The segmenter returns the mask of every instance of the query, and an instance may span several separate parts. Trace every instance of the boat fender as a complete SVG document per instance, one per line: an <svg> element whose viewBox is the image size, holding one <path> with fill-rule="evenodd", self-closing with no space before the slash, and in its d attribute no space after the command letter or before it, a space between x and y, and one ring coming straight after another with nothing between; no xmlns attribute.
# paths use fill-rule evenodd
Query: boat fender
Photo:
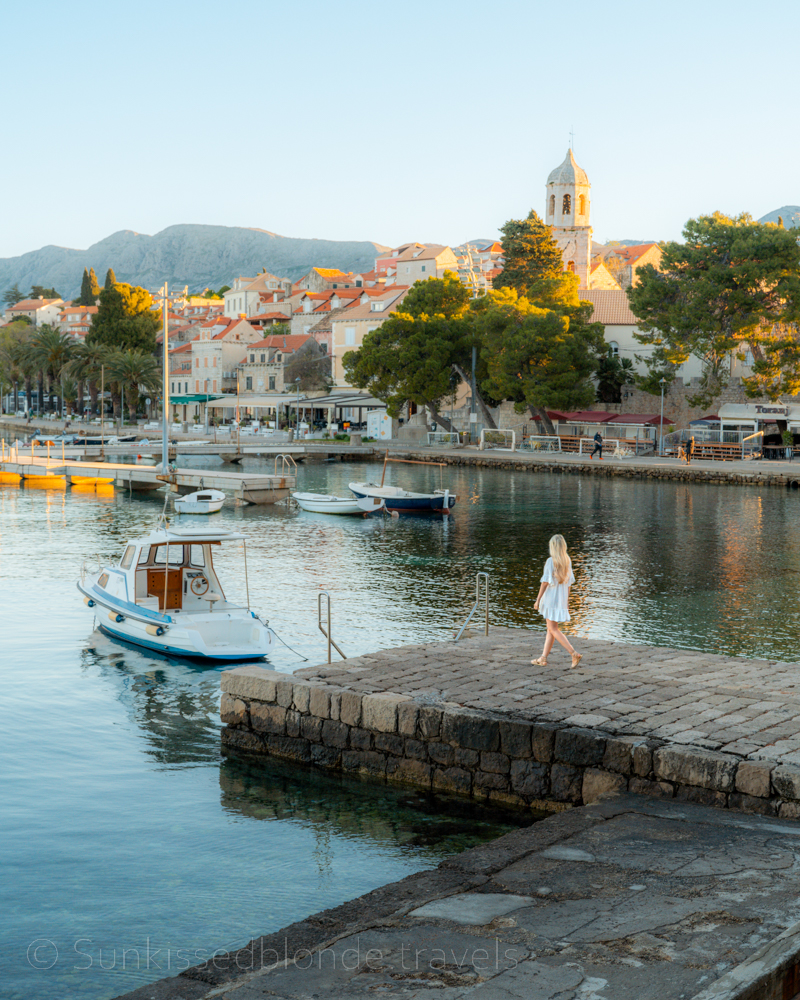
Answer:
<svg viewBox="0 0 800 1000"><path fill-rule="evenodd" d="M118 623L124 621L124 615L111 611L108 616L111 621Z"/></svg>
<svg viewBox="0 0 800 1000"><path fill-rule="evenodd" d="M89 597L85 597L84 602L87 606L91 608L95 606L95 602L91 599Z"/></svg>
<svg viewBox="0 0 800 1000"><path fill-rule="evenodd" d="M156 636L162 636L166 630L162 626L158 625L146 625L146 632L151 635Z"/></svg>

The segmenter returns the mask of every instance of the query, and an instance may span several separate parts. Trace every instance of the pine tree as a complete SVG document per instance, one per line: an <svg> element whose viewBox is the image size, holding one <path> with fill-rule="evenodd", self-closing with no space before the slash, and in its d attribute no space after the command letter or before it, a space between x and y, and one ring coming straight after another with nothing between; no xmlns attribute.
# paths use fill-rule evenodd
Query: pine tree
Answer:
<svg viewBox="0 0 800 1000"><path fill-rule="evenodd" d="M104 289L108 290L112 288L117 282L113 268L109 268L107 272L104 285Z"/></svg>
<svg viewBox="0 0 800 1000"><path fill-rule="evenodd" d="M90 297L90 301L84 304L89 305L95 305L100 293L100 289L96 274L93 268L89 268Z"/></svg>
<svg viewBox="0 0 800 1000"><path fill-rule="evenodd" d="M508 287L514 289L523 296L533 284L541 279L558 277L563 271L563 259L561 250L553 238L550 227L545 224L535 211L531 210L526 220L508 220L500 230L503 235L501 243L505 260L503 271L493 282L495 288Z"/></svg>

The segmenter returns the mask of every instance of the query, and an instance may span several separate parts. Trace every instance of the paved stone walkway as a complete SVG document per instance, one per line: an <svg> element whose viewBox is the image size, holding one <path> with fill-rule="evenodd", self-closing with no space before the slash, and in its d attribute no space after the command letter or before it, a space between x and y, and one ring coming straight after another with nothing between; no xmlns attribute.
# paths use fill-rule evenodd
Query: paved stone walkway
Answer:
<svg viewBox="0 0 800 1000"><path fill-rule="evenodd" d="M642 736L779 763L800 764L800 663L738 658L683 650L628 645L598 640L578 640L575 645L585 656L578 668L572 671L566 653L557 646L546 667L532 666L530 660L541 653L543 632L495 628L489 634L463 640L408 646L296 671L297 678L321 681L363 693L394 693L408 696L418 703L454 705L601 730L606 733Z"/></svg>
<svg viewBox="0 0 800 1000"><path fill-rule="evenodd" d="M383 997L399 1000L722 1000L774 1000L796 996L800 950L800 826L768 818L722 812L685 803L623 796L551 817L445 861L435 870L425 871L256 940L240 950L133 992L126 1000L336 1000Z"/></svg>

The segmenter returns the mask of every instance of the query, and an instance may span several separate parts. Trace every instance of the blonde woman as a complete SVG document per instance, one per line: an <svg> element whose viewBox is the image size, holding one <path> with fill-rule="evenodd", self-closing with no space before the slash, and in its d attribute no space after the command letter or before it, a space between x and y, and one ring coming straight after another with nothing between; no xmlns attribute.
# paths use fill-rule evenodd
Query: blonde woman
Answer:
<svg viewBox="0 0 800 1000"><path fill-rule="evenodd" d="M567 552L566 543L562 535L558 534L550 539L549 546L550 558L546 561L541 581L540 590L533 607L546 619L547 632L542 655L537 659L531 660L532 664L544 666L555 641L557 641L570 653L572 660L571 667L576 667L582 658L582 654L578 654L559 628L559 623L571 620L568 609L569 590L575 581L570 557Z"/></svg>

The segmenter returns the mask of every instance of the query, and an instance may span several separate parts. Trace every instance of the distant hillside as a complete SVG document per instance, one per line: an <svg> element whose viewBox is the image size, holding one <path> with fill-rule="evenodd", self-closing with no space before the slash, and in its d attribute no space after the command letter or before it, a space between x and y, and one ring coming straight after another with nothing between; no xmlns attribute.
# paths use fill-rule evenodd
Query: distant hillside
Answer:
<svg viewBox="0 0 800 1000"><path fill-rule="evenodd" d="M16 284L25 292L34 284L56 288L64 298L78 295L84 267L94 267L101 285L108 267L113 267L117 279L153 289L161 286L164 281L197 292L209 287L216 289L240 275L254 276L264 268L271 273L296 280L314 266L337 267L344 271L365 271L373 269L376 253L389 249L371 241L355 242L289 238L259 229L188 224L172 226L152 236L122 230L83 250L49 246L12 258L0 258L0 292Z"/></svg>
<svg viewBox="0 0 800 1000"><path fill-rule="evenodd" d="M788 228L800 227L800 206L794 205L790 205L778 209L760 218L758 221L762 223L772 222L777 224L780 216L783 220L784 226Z"/></svg>

